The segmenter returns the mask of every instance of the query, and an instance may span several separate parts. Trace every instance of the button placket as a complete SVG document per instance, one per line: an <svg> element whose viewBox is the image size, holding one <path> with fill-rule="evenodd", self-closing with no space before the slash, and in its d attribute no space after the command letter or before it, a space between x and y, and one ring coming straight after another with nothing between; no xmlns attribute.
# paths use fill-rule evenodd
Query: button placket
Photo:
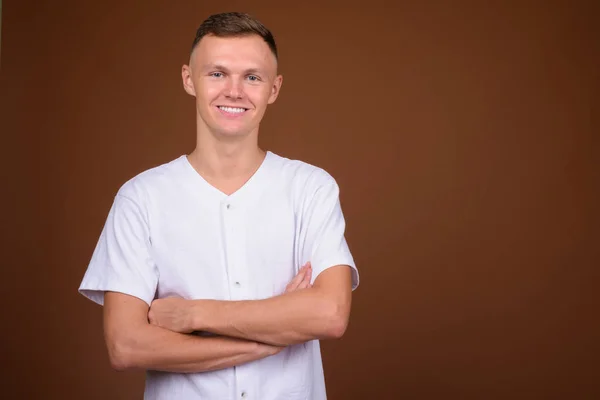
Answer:
<svg viewBox="0 0 600 400"><path fill-rule="evenodd" d="M221 204L221 208L225 241L226 267L227 275L230 281L235 279L236 275L236 268L235 266L236 262L235 253L237 247L235 237L234 221L231 203L227 201ZM235 291L230 291L230 300L236 300L237 298Z"/></svg>
<svg viewBox="0 0 600 400"><path fill-rule="evenodd" d="M228 273L231 290L231 300L238 300L243 298L243 286L241 279L238 262L238 254L240 250L240 244L239 236L241 233L238 218L235 212L235 207L229 202L223 203L224 220L226 225L225 229L228 244L227 249L228 269Z"/></svg>
<svg viewBox="0 0 600 400"><path fill-rule="evenodd" d="M226 249L227 261L227 269L230 288L230 300L237 300L246 298L244 282L245 274L239 269L244 267L243 258L244 234L243 215L239 215L242 211L239 207L227 201L222 204L222 210L227 247ZM249 394L254 388L247 385L252 381L251 376L253 372L244 365L236 366L236 385L238 389L237 395L237 399L248 400L255 397Z"/></svg>

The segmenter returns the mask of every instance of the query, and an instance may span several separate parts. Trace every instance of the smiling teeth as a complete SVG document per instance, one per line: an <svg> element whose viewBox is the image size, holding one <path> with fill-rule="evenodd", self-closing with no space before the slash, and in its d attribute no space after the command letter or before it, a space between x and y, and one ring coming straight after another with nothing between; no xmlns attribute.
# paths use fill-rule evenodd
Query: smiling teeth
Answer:
<svg viewBox="0 0 600 400"><path fill-rule="evenodd" d="M231 113L241 113L245 111L245 109L243 108L224 107L223 107L221 105L219 108L224 111Z"/></svg>

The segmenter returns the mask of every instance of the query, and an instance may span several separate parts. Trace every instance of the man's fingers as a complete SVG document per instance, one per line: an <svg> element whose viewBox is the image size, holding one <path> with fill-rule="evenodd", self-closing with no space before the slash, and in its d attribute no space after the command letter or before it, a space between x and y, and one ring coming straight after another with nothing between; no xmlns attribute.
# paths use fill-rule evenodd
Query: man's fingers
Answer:
<svg viewBox="0 0 600 400"><path fill-rule="evenodd" d="M291 292L306 287L304 283L307 278L309 283L311 278L311 273L310 262L307 262L299 271L295 277L292 280L286 287L286 292Z"/></svg>
<svg viewBox="0 0 600 400"><path fill-rule="evenodd" d="M308 265L305 272L304 276L302 280L298 286L298 289L304 289L310 287L310 283L312 278L312 269L310 265Z"/></svg>
<svg viewBox="0 0 600 400"><path fill-rule="evenodd" d="M306 265L300 269L298 273L286 287L286 291L292 291L296 290L302 281L303 281L306 270Z"/></svg>

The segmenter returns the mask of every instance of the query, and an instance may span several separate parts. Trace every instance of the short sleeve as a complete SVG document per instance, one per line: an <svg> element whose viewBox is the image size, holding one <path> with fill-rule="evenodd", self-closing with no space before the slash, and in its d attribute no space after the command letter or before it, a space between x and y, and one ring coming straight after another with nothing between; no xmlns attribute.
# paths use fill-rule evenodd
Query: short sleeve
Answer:
<svg viewBox="0 0 600 400"><path fill-rule="evenodd" d="M140 208L138 204L131 199L118 193L115 198L97 244L88 267L79 288L79 292L89 299L100 305L104 305L104 292L109 291L119 292L137 297L150 305L155 296L158 280L158 271L150 255L150 238L147 218Z"/></svg>
<svg viewBox="0 0 600 400"><path fill-rule="evenodd" d="M352 291L359 286L359 274L345 237L345 219L343 215L339 198L339 187L332 177L329 182L319 187L314 194L303 211L301 233L301 266L310 260L313 271L313 282L321 272L331 267L339 265L346 265L352 268Z"/></svg>

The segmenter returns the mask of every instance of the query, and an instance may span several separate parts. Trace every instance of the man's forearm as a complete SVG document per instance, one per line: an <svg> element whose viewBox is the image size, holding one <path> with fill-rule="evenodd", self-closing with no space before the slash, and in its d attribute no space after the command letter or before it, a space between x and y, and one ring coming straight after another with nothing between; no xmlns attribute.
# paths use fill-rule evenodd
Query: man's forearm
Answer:
<svg viewBox="0 0 600 400"><path fill-rule="evenodd" d="M282 346L304 342L309 340L335 338L339 337L345 332L348 311L345 304L335 301L314 287L262 300L239 301L195 300L192 304L193 325L195 330L207 331L227 336L253 340L274 345Z"/></svg>
<svg viewBox="0 0 600 400"><path fill-rule="evenodd" d="M190 300L174 297L154 300L148 312L148 319L154 325L178 332L206 331L229 337L235 337L278 346L283 346L300 343L315 339L339 338L345 331L350 313L352 290L352 279L350 266L344 265L331 267L321 273L314 283L310 286L311 266L304 266L294 279L287 285L285 294L262 300L233 301L207 300Z"/></svg>
<svg viewBox="0 0 600 400"><path fill-rule="evenodd" d="M121 334L117 337L107 337L107 343L112 366L118 370L131 369L155 370L172 372L187 373L211 371L235 366L269 356L276 353L278 349L274 347L250 341L232 338L220 337L201 337L194 335L177 333L149 324L145 324L127 334Z"/></svg>

